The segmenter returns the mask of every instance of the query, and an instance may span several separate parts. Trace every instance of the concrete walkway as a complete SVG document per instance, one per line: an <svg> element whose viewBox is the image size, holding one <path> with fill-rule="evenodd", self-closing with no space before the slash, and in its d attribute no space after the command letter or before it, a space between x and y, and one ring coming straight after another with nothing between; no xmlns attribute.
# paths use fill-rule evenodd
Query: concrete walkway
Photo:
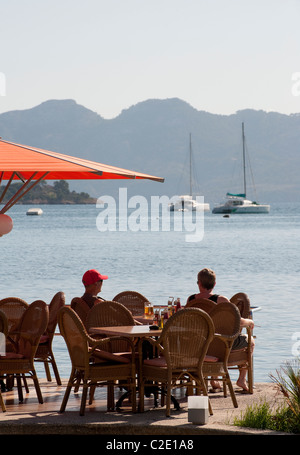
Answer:
<svg viewBox="0 0 300 455"><path fill-rule="evenodd" d="M30 384L30 394L24 394L24 402L19 405L16 387L13 391L2 393L8 410L4 413L0 411L0 434L30 435L34 434L73 435L178 435L222 435L227 434L252 435L258 435L280 434L275 432L235 427L233 423L235 417L240 417L247 406L267 400L271 405L278 404L282 398L273 383L256 383L253 395L239 393L236 389L236 394L239 407L234 409L230 396L224 398L222 393L209 394L214 414L210 416L208 424L202 426L193 424L188 421L187 398L183 395L176 395L181 407L181 411L177 411L172 408L171 417L167 418L165 414L165 408L154 408L153 398L145 398L145 412L132 414L129 403L125 401L121 411L106 412L106 388L98 388L95 394L95 400L92 405L87 405L85 415L79 416L81 393L75 394L72 389L66 410L63 414L59 413L60 406L65 390L66 380L63 380L63 385L58 387L54 381L49 383L44 380L40 380L44 401L43 405L38 403L34 387ZM120 393L117 389L116 400Z"/></svg>

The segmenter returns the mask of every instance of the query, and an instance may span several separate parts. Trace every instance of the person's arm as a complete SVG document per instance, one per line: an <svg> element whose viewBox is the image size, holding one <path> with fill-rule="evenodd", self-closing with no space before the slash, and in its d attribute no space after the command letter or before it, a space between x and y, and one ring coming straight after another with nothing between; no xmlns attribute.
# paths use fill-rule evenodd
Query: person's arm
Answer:
<svg viewBox="0 0 300 455"><path fill-rule="evenodd" d="M217 301L218 305L220 303L226 302L230 302L225 296L219 295Z"/></svg>
<svg viewBox="0 0 300 455"><path fill-rule="evenodd" d="M252 330L254 327L254 321L251 319L249 319L241 318L240 323L241 327L250 327Z"/></svg>

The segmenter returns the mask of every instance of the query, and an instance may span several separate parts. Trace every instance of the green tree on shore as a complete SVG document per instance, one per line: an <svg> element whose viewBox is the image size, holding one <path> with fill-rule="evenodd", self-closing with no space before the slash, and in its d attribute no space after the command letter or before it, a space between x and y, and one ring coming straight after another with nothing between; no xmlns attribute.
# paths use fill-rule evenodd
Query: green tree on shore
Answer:
<svg viewBox="0 0 300 455"><path fill-rule="evenodd" d="M48 184L45 180L37 185L31 190L23 196L19 202L21 204L86 204L95 203L95 199L91 197L88 193L82 192L78 193L74 191L70 191L68 182L64 180L54 182L53 186ZM22 184L20 183L13 183L9 187L4 199L2 202L6 202L21 188ZM0 186L0 196L2 193L2 189Z"/></svg>

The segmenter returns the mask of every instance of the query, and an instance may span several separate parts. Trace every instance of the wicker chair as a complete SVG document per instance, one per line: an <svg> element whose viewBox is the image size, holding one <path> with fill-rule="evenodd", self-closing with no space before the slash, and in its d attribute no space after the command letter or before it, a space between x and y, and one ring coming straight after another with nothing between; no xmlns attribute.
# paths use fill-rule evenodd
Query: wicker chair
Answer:
<svg viewBox="0 0 300 455"><path fill-rule="evenodd" d="M197 308L201 309L209 314L215 308L217 304L211 300L202 298L197 298L194 300L192 300L192 304L191 302L188 307Z"/></svg>
<svg viewBox="0 0 300 455"><path fill-rule="evenodd" d="M84 300L80 297L74 297L71 302L71 307L76 313L79 317L85 326L86 322L86 318L90 308Z"/></svg>
<svg viewBox="0 0 300 455"><path fill-rule="evenodd" d="M130 310L133 316L142 316L144 315L145 303L149 303L149 302L146 297L145 297L141 294L135 291L123 291L115 296L112 300L120 303Z"/></svg>
<svg viewBox="0 0 300 455"><path fill-rule="evenodd" d="M1 309L0 312L0 333L3 333L6 338L8 331L8 322L6 314Z"/></svg>
<svg viewBox="0 0 300 455"><path fill-rule="evenodd" d="M252 330L248 327L245 329L248 337L248 346L246 349L238 350L231 351L230 355L228 359L228 365L229 369L236 369L245 368L247 369L248 389L250 394L254 393L253 392L254 379L253 376L253 355L251 347ZM241 292L234 295L230 300L230 301L236 305L239 310L241 317L246 319L250 317L250 300L247 294Z"/></svg>
<svg viewBox="0 0 300 455"><path fill-rule="evenodd" d="M240 315L235 305L229 302L224 302L216 305L214 309L211 311L210 316L213 321L215 328L215 336L208 349L208 355L218 358L218 362L204 362L203 369L203 374L205 378L212 377L220 377L223 382L223 390L225 398L227 395L226 387L228 386L234 407L238 407L238 405L228 370L228 359L230 355L233 342L239 334L240 330Z"/></svg>
<svg viewBox="0 0 300 455"><path fill-rule="evenodd" d="M171 393L171 389L179 387L193 386L196 385L198 393L202 391L204 395L207 395L206 387L202 372L202 368L208 347L214 336L214 325L209 315L200 309L194 308L188 308L174 314L166 323L158 340L148 339L157 348L159 356L157 358L144 360L142 368L142 374L140 382L140 410L144 411L144 392L149 382L153 381L159 384L166 389L166 416L170 416ZM211 415L213 413L209 401L209 409Z"/></svg>
<svg viewBox="0 0 300 455"><path fill-rule="evenodd" d="M238 308L241 316L243 318L249 318L250 314L250 300L247 294L243 293L240 292L231 297L230 301L235 304Z"/></svg>
<svg viewBox="0 0 300 455"><path fill-rule="evenodd" d="M115 301L103 301L90 309L87 315L86 322L86 329L89 334L91 327L125 326L135 325L135 322L131 312L123 305ZM125 341L117 341L112 341L111 349L113 353L122 352L128 350L128 343Z"/></svg>
<svg viewBox="0 0 300 455"><path fill-rule="evenodd" d="M137 325L136 324L131 312L122 304L114 301L105 301L93 306L88 313L86 320L86 329L89 334L91 327L125 326ZM125 340L114 340L112 339L110 343L110 350L115 354L124 356L131 358L132 354L131 350L128 352L128 342ZM117 401L116 407L120 408L124 399L131 395L129 391ZM93 397L95 388L91 388L91 398ZM94 338L103 338L106 336L101 334ZM136 351L135 356L137 361L137 353Z"/></svg>
<svg viewBox="0 0 300 455"><path fill-rule="evenodd" d="M61 381L52 348L52 343L55 331L57 324L57 317L59 309L65 305L65 295L63 292L59 292L54 295L49 305L49 320L48 325L46 331L42 336L35 357L35 362L43 362L45 368L47 379L51 383L51 376L49 366L51 363L57 384L61 386Z"/></svg>
<svg viewBox="0 0 300 455"><path fill-rule="evenodd" d="M124 381L132 393L132 411L135 412L136 406L136 399L135 366L134 355L129 359L121 356L117 356L107 350L111 339L95 340L88 335L82 322L74 310L68 307L64 307L59 311L58 320L60 331L67 345L72 364L72 369L63 400L59 411L64 413L72 387L77 387L79 383L83 388L80 410L80 416L84 415L85 411L88 388L101 385L107 385L107 409L114 409L114 395L113 390L114 386L118 380ZM134 354L134 347L132 341L127 338L127 343L131 345L132 354Z"/></svg>
<svg viewBox="0 0 300 455"><path fill-rule="evenodd" d="M6 355L0 358L0 376L2 379L5 374L16 376L19 396L19 401L23 403L23 395L21 383L21 377L33 379L39 402L43 404L43 400L38 380L34 366L34 358L40 339L40 338L47 328L49 317L49 312L46 303L42 301L36 301L27 307L20 324L16 342L17 352L7 352Z"/></svg>
<svg viewBox="0 0 300 455"><path fill-rule="evenodd" d="M8 332L8 323L6 315L3 311L0 310L0 333L3 334L1 337L5 336L5 339L1 339L1 348L0 355L1 353L1 352L5 351L5 342ZM1 389L0 390L0 404L3 412L7 411L6 410L6 407L1 393ZM2 389L2 385L4 385L3 381L1 379L1 387Z"/></svg>
<svg viewBox="0 0 300 455"><path fill-rule="evenodd" d="M8 335L6 347L6 352L15 352L16 348L16 335L13 333L18 331L21 320L24 313L28 307L28 303L24 300L20 298L14 297L8 297L0 300L0 309L6 314L8 322Z"/></svg>

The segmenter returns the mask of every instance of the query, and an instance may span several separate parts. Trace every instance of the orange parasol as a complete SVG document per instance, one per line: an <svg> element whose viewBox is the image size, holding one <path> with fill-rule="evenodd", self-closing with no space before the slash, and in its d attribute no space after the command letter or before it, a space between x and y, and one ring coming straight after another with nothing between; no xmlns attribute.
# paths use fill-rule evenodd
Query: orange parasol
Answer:
<svg viewBox="0 0 300 455"><path fill-rule="evenodd" d="M13 180L18 179L24 183L18 192L12 197L0 211L0 214L3 214L10 208L25 194L43 179L52 180L105 179L148 179L160 182L164 182L163 178L153 176L91 161L37 148L5 141L0 138L0 185L3 180L9 181L0 196L0 203L1 203L9 186Z"/></svg>

